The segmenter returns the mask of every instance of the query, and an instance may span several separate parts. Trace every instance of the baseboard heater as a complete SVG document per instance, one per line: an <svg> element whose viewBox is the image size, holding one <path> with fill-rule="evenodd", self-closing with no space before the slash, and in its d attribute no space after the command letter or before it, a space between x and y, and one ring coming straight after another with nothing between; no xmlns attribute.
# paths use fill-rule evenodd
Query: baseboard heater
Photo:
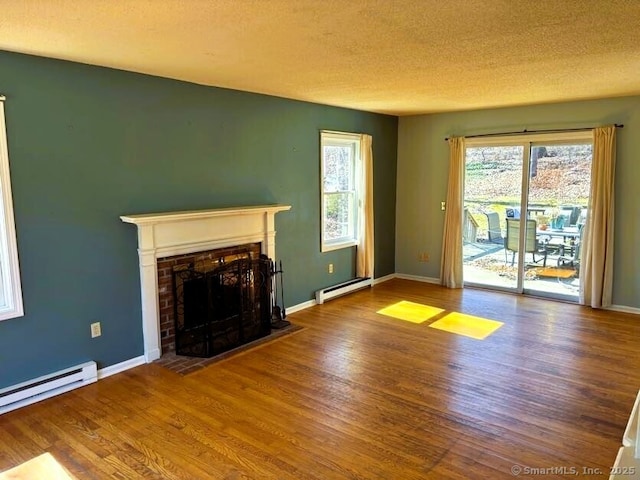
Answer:
<svg viewBox="0 0 640 480"><path fill-rule="evenodd" d="M368 277L361 277L330 287L316 291L315 295L317 304L321 304L328 300L351 292L360 289L371 286L372 284L372 279Z"/></svg>
<svg viewBox="0 0 640 480"><path fill-rule="evenodd" d="M97 381L97 367L95 361L92 361L69 368L65 369L24 382L2 389L0 389L0 414L8 412L16 409L69 391Z"/></svg>

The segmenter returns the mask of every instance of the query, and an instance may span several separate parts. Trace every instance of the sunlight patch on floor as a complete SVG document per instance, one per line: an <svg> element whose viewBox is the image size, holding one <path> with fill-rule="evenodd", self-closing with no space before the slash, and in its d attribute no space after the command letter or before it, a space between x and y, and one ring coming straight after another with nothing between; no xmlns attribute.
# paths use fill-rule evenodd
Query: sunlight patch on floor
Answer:
<svg viewBox="0 0 640 480"><path fill-rule="evenodd" d="M439 320L428 326L430 327L456 334L465 336L480 340L484 339L490 335L502 326L503 322L496 321L454 312L445 316Z"/></svg>
<svg viewBox="0 0 640 480"><path fill-rule="evenodd" d="M72 480L76 478L69 473L49 452L43 454L6 471L0 474L0 480L33 480L37 479L56 480Z"/></svg>
<svg viewBox="0 0 640 480"><path fill-rule="evenodd" d="M401 301L386 307L378 311L377 313L398 319L414 323L421 323L442 313L444 310L440 308L430 306L407 301Z"/></svg>

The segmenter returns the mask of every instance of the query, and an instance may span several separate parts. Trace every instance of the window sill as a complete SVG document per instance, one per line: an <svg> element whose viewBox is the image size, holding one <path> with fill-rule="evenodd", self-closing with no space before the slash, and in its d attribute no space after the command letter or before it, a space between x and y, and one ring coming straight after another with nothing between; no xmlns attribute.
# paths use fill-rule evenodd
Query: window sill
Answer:
<svg viewBox="0 0 640 480"><path fill-rule="evenodd" d="M18 308L12 308L0 309L0 321L8 320L14 318L22 317L24 316L24 312L22 308Z"/></svg>
<svg viewBox="0 0 640 480"><path fill-rule="evenodd" d="M347 241L334 243L323 243L321 246L321 252L327 252L347 248L357 246L358 241L352 240Z"/></svg>

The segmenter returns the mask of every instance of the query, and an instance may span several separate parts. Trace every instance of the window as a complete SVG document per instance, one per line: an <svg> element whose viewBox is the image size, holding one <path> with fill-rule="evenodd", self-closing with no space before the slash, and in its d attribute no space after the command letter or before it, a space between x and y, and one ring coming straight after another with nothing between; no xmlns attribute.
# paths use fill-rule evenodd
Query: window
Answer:
<svg viewBox="0 0 640 480"><path fill-rule="evenodd" d="M358 241L358 223L362 176L360 149L360 134L354 134L322 131L321 136L321 231L321 252L357 245Z"/></svg>
<svg viewBox="0 0 640 480"><path fill-rule="evenodd" d="M13 210L9 166L9 162L4 111L4 97L0 95L0 320L18 317L24 314L23 310L21 286L17 251L16 238Z"/></svg>

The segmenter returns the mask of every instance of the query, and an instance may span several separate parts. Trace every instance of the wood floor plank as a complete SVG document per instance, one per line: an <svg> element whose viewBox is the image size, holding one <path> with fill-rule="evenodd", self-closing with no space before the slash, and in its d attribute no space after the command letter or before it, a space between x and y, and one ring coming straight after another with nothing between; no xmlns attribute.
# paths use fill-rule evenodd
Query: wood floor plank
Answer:
<svg viewBox="0 0 640 480"><path fill-rule="evenodd" d="M606 475L615 458L640 381L640 319L635 315L481 290L452 290L418 282L394 280L288 316L304 330L183 376L156 364L144 365L52 399L0 416L0 470L7 469L49 450L78 479L266 479L275 480L376 479L424 479L513 478L512 467L557 468L552 478L575 478L583 467L598 468ZM482 341L430 328L430 320L418 325L375 313L400 300L405 300L504 322L502 327Z"/></svg>

